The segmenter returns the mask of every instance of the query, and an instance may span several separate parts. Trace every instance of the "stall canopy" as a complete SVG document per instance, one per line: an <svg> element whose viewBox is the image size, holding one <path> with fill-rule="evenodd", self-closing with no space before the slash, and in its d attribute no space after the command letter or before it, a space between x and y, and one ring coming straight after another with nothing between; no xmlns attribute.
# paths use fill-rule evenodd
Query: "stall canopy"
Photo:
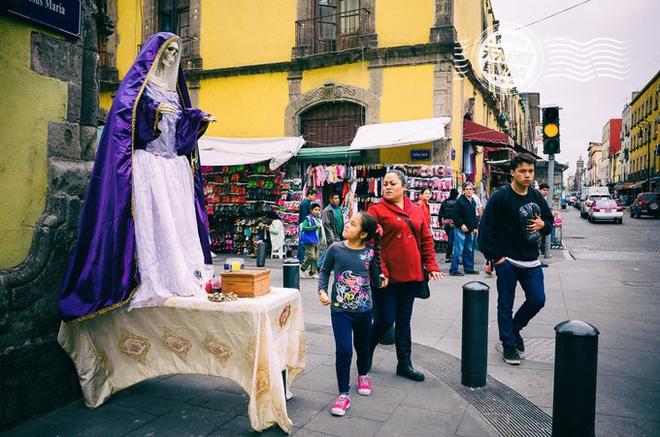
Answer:
<svg viewBox="0 0 660 437"><path fill-rule="evenodd" d="M266 161L270 161L270 168L274 169L280 166L296 155L305 142L302 137L247 138L201 137L198 142L201 165L206 166L226 166L250 164Z"/></svg>
<svg viewBox="0 0 660 437"><path fill-rule="evenodd" d="M463 122L463 141L486 147L492 147L496 149L503 147L514 148L515 144L514 140L505 133L499 132L468 120L464 119Z"/></svg>
<svg viewBox="0 0 660 437"><path fill-rule="evenodd" d="M366 125L359 127L355 137L350 146L350 150L368 150L384 148L395 147L426 143L445 138L445 126L450 122L450 118L446 117L435 118Z"/></svg>

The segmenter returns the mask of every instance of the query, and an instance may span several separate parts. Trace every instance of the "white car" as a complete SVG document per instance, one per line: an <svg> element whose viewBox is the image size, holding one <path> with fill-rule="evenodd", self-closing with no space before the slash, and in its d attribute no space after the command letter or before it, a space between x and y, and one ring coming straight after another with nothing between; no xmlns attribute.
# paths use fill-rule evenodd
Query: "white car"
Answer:
<svg viewBox="0 0 660 437"><path fill-rule="evenodd" d="M594 199L588 210L588 218L589 222L593 223L597 221L611 220L615 223L622 224L623 220L624 207L618 205L616 201L610 198L601 197Z"/></svg>
<svg viewBox="0 0 660 437"><path fill-rule="evenodd" d="M580 203L580 214L582 218L587 219L589 216L589 210L594 202L599 199L612 199L609 194L591 194L587 196L583 196L583 200Z"/></svg>

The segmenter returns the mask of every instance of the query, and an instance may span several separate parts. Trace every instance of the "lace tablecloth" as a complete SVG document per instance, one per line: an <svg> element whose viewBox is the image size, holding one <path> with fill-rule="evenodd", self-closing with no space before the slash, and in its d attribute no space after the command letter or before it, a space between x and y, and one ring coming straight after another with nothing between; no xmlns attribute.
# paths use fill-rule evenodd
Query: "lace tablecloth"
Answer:
<svg viewBox="0 0 660 437"><path fill-rule="evenodd" d="M287 414L282 371L288 371L287 386L305 367L305 338L302 302L298 290L274 288L270 294L256 298L246 298L233 302L216 303L196 298L177 297L168 299L162 307L110 312L82 322L61 323L58 341L72 359L77 369L86 405L92 408L100 406L113 394L142 381L167 374L190 374L220 376L238 383L249 396L248 414L253 430L260 431L276 424L288 433L293 425Z"/></svg>

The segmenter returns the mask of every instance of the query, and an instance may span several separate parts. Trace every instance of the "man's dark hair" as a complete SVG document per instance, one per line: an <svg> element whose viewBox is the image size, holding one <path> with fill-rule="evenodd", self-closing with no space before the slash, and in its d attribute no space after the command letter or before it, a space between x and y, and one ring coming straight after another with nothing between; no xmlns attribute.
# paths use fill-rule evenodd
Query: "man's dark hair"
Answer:
<svg viewBox="0 0 660 437"><path fill-rule="evenodd" d="M337 196L341 202L341 195L338 193L333 193L330 195L330 199L335 198L333 197Z"/></svg>
<svg viewBox="0 0 660 437"><path fill-rule="evenodd" d="M308 190L307 195L307 196L312 195L316 195L317 192L315 191L317 190L312 189Z"/></svg>
<svg viewBox="0 0 660 437"><path fill-rule="evenodd" d="M310 211L316 208L320 208L321 207L319 203L312 203L310 206Z"/></svg>
<svg viewBox="0 0 660 437"><path fill-rule="evenodd" d="M540 184L539 185L539 190L548 189L549 189L549 185L546 183L542 183Z"/></svg>
<svg viewBox="0 0 660 437"><path fill-rule="evenodd" d="M536 165L536 161L531 155L527 154L520 154L511 159L510 164L510 170L514 171L523 163L531 164L534 166Z"/></svg>

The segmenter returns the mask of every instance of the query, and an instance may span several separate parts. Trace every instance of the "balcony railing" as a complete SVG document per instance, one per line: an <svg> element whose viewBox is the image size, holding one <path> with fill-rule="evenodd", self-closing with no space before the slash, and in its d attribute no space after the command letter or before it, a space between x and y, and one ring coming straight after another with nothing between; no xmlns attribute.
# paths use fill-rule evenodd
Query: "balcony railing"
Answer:
<svg viewBox="0 0 660 437"><path fill-rule="evenodd" d="M365 38L368 33L366 29L369 16L369 10L361 8L353 10L328 14L318 17L296 21L296 45L294 49L294 57L299 57L322 53L334 52L366 46Z"/></svg>

